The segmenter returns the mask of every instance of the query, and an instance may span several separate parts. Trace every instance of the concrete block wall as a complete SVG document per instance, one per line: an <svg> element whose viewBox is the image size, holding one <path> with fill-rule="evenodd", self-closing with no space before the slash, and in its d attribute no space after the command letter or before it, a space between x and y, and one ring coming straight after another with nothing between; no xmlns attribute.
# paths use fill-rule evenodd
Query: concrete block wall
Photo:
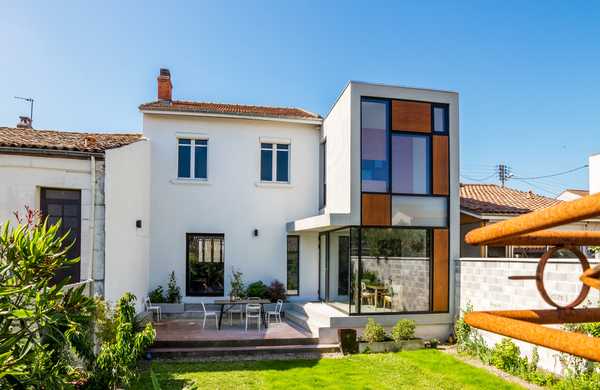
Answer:
<svg viewBox="0 0 600 390"><path fill-rule="evenodd" d="M455 262L456 306L463 310L470 304L477 310L536 309L551 309L552 307L543 301L537 290L535 280L509 280L508 277L514 275L535 275L538 259L508 258L461 258ZM579 293L582 284L578 278L582 271L581 267L577 259L551 259L546 267L544 275L545 287L551 298L560 304L566 304L572 301ZM557 373L561 372L560 354L556 351L539 347L538 351L540 358L540 366L546 369ZM587 306L597 306L600 302L600 293L592 288L586 302ZM503 337L487 332L481 332L489 347L500 341ZM523 355L531 355L533 345L519 341L515 341L520 348ZM598 259L589 259L592 267L598 263Z"/></svg>

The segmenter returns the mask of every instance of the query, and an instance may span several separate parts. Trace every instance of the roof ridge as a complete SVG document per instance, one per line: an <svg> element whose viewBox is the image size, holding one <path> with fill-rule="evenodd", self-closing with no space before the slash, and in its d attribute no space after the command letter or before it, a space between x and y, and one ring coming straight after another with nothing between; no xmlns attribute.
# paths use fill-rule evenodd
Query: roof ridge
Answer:
<svg viewBox="0 0 600 390"><path fill-rule="evenodd" d="M119 136L143 136L143 132L135 133L108 132L88 131L79 131L65 130L49 129L27 128L10 127L6 126L0 126L0 130L8 130L23 131L50 132L64 134L96 135Z"/></svg>

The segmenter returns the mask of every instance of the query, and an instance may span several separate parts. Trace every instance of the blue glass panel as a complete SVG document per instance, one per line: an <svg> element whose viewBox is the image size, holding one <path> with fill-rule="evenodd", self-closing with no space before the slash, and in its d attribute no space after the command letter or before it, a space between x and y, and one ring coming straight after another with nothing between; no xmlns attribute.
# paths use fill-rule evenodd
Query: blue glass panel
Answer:
<svg viewBox="0 0 600 390"><path fill-rule="evenodd" d="M389 106L388 102L384 100L364 99L361 104L361 162L362 191L375 192L387 192L389 176L388 173L388 126Z"/></svg>
<svg viewBox="0 0 600 390"><path fill-rule="evenodd" d="M430 193L430 145L429 138L424 136L419 136L394 134L392 137L392 192L396 193L417 194L426 194Z"/></svg>
<svg viewBox="0 0 600 390"><path fill-rule="evenodd" d="M198 147L198 145L195 149L195 166L194 177L196 178L207 179L207 147L202 146Z"/></svg>
<svg viewBox="0 0 600 390"><path fill-rule="evenodd" d="M289 145L285 144L277 144L277 149L280 150L287 150L289 149Z"/></svg>
<svg viewBox="0 0 600 390"><path fill-rule="evenodd" d="M272 171L273 155L272 150L261 150L261 181L272 181Z"/></svg>
<svg viewBox="0 0 600 390"><path fill-rule="evenodd" d="M178 148L178 177L183 178L190 178L191 174L191 146L181 145Z"/></svg>
<svg viewBox="0 0 600 390"><path fill-rule="evenodd" d="M288 175L288 151L286 150L283 151L279 150L277 152L277 181L282 182L286 182L289 180Z"/></svg>
<svg viewBox="0 0 600 390"><path fill-rule="evenodd" d="M196 145L200 145L207 146L207 140L196 140L195 143Z"/></svg>
<svg viewBox="0 0 600 390"><path fill-rule="evenodd" d="M179 145L191 145L191 140L189 139L179 139Z"/></svg>
<svg viewBox="0 0 600 390"><path fill-rule="evenodd" d="M434 106L433 111L433 127L435 132L448 132L449 128L448 123L448 106Z"/></svg>
<svg viewBox="0 0 600 390"><path fill-rule="evenodd" d="M272 148L272 144L270 143L261 143L261 148L266 148L270 149Z"/></svg>

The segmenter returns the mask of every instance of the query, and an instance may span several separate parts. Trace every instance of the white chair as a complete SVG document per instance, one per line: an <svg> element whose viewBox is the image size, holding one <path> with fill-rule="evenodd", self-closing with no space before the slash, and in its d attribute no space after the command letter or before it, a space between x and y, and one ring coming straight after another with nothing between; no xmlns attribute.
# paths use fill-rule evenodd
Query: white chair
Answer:
<svg viewBox="0 0 600 390"><path fill-rule="evenodd" d="M231 326L232 324L232 320L233 314L239 314L239 318L240 324L242 323L243 319L243 312L244 314L243 306L240 304L236 304L238 305L234 305L228 310L229 316L229 321Z"/></svg>
<svg viewBox="0 0 600 390"><path fill-rule="evenodd" d="M248 303L246 306L246 315L245 330L247 333L249 319L255 318L257 321L257 325L258 331L260 331L261 325L261 321L262 317L261 312L261 306L260 304Z"/></svg>
<svg viewBox="0 0 600 390"><path fill-rule="evenodd" d="M161 310L160 306L154 305L151 302L149 297L145 297L144 303L145 311L149 311L153 312L153 317L155 312L156 313L158 321L162 320L161 319Z"/></svg>
<svg viewBox="0 0 600 390"><path fill-rule="evenodd" d="M203 330L205 327L207 317L209 317L214 316L215 320L215 325L217 330L219 330L218 325L218 316L216 311L207 311L205 307L205 305L203 301L201 301L202 310L203 316Z"/></svg>
<svg viewBox="0 0 600 390"><path fill-rule="evenodd" d="M281 323L281 312L283 304L283 302L280 298L277 302L276 307L274 311L268 311L267 314L267 323L270 324L270 320L271 316L276 317L274 318L278 321L277 322Z"/></svg>

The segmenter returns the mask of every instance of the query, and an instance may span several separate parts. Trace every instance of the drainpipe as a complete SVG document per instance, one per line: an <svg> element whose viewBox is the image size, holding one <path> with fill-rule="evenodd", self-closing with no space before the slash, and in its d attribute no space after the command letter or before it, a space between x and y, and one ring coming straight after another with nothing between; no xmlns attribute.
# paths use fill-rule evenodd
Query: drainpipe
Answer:
<svg viewBox="0 0 600 390"><path fill-rule="evenodd" d="M91 178L91 201L90 234L90 256L89 279L94 280L95 272L94 245L95 247L95 197L96 187L95 160L95 156L90 156ZM93 281L91 289L91 295L93 295L95 291L95 281Z"/></svg>

